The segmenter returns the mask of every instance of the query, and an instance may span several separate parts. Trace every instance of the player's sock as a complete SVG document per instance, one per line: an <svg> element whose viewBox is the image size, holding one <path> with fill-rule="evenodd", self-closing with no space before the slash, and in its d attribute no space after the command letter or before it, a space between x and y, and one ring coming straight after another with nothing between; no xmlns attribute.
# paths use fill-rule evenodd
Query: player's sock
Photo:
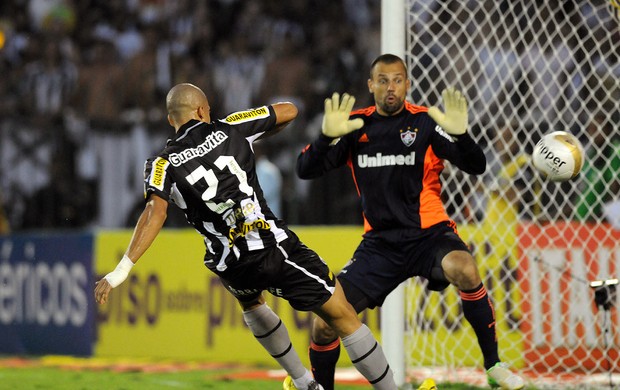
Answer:
<svg viewBox="0 0 620 390"><path fill-rule="evenodd" d="M263 304L252 310L243 312L243 318L255 337L259 342L267 351L287 372L294 380L307 376L312 379L308 372L301 362L291 342L287 329L278 316L267 304Z"/></svg>
<svg viewBox="0 0 620 390"><path fill-rule="evenodd" d="M472 290L466 290L460 291L464 316L471 325L477 337L484 359L484 365L487 370L499 362L497 337L495 323L495 312L491 301L482 282L478 287Z"/></svg>
<svg viewBox="0 0 620 390"><path fill-rule="evenodd" d="M325 390L334 390L334 380L336 366L340 353L340 339L337 339L332 342L325 345L321 345L314 342L311 342L309 349L309 355L312 372L318 383L322 385Z"/></svg>
<svg viewBox="0 0 620 390"><path fill-rule="evenodd" d="M372 384L374 389L384 390L393 390L397 388L394 380L393 373L386 359L381 347L372 334L370 330L366 325L362 324L360 328L353 333L347 336L342 338L342 343L350 357L357 370Z"/></svg>

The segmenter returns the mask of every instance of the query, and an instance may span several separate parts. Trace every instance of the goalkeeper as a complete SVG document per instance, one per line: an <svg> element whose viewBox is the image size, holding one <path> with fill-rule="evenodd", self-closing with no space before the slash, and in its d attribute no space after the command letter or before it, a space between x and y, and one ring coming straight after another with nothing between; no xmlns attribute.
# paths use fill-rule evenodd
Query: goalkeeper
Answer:
<svg viewBox="0 0 620 390"><path fill-rule="evenodd" d="M368 88L375 101L374 106L351 112L355 99L345 94L342 98L337 94L326 100L322 134L298 156L297 173L301 179L313 179L346 164L351 168L362 204L365 230L362 241L351 259L338 276L347 298L358 312L381 305L388 294L409 277L420 276L428 279L428 289L440 291L452 284L459 288L464 315L475 331L483 356L489 385L506 389L521 389L525 385L523 379L511 372L499 358L493 306L481 279L476 263L467 246L458 235L455 223L449 218L442 203L440 175L446 159L465 172L478 175L485 171L486 161L482 150L467 132L467 102L460 92L451 88L443 92L444 111L413 105L405 100L411 85L405 63L398 56L383 54L372 63ZM319 317L313 323L310 358L315 379L327 390L334 389L334 373L340 350L340 342L335 332Z"/></svg>

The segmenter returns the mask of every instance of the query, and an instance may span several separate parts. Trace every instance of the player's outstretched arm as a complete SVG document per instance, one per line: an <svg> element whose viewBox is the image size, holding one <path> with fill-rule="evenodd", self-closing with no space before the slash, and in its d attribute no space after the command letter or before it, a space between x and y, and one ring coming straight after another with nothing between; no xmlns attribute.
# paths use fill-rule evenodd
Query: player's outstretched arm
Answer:
<svg viewBox="0 0 620 390"><path fill-rule="evenodd" d="M280 102L272 104L276 117L276 124L274 130L266 132L259 138L262 139L272 136L278 133L282 130L297 117L298 113L298 109L293 103L289 102Z"/></svg>
<svg viewBox="0 0 620 390"><path fill-rule="evenodd" d="M168 202L158 196L152 195L146 205L136 225L131 241L125 254L115 269L109 273L96 283L94 294L96 302L100 304L106 303L111 290L121 284L127 277L132 267L151 245L161 229L166 219Z"/></svg>
<svg viewBox="0 0 620 390"><path fill-rule="evenodd" d="M444 107L445 112L442 112L438 107L434 106L429 108L428 113L430 117L449 134L457 136L464 134L467 130L468 123L467 100L461 93L461 92L452 87L443 90L442 94Z"/></svg>
<svg viewBox="0 0 620 390"><path fill-rule="evenodd" d="M355 98L347 93L343 94L342 99L338 93L333 93L332 97L325 99L325 107L322 125L322 132L326 137L335 138L341 137L363 126L363 120L360 118L349 120L350 113L352 110L355 102Z"/></svg>

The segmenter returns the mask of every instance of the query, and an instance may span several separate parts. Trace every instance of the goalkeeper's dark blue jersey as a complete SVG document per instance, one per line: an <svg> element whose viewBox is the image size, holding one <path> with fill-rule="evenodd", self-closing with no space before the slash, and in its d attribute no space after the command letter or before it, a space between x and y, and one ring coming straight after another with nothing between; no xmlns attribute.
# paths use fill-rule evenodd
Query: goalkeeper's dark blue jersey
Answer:
<svg viewBox="0 0 620 390"><path fill-rule="evenodd" d="M275 128L276 118L272 106L264 106L259 108L230 114L226 118L208 123L192 120L182 126L174 136L168 140L166 147L154 158L147 160L145 168L145 198L154 195L175 203L184 211L188 220L203 237L206 245L205 266L216 271L224 271L232 261L237 261L242 254L272 246L288 237L284 222L277 219L266 203L256 175L252 142L264 133Z"/></svg>
<svg viewBox="0 0 620 390"><path fill-rule="evenodd" d="M447 134L427 113L427 108L406 102L404 110L393 116L383 116L377 113L375 106L352 112L351 119L362 118L364 123L362 128L344 136L336 142L322 135L302 151L297 160L297 174L304 179L315 178L330 170L346 164L351 168L356 187L361 200L365 224L365 231L402 229L421 230L441 222L450 220L441 201L441 183L440 176L446 159L467 173L482 174L487 166L483 151L468 134L455 138Z"/></svg>

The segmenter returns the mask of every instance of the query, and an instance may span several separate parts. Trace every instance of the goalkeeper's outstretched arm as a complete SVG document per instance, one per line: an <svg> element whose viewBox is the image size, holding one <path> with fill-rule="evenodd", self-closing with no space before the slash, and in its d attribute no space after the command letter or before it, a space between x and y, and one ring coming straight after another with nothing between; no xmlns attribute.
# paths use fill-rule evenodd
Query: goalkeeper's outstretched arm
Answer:
<svg viewBox="0 0 620 390"><path fill-rule="evenodd" d="M468 126L468 108L467 101L460 91L456 90L453 86L444 90L442 93L444 108L444 113L436 106L429 108L428 115L455 141L452 143L448 142L442 137L437 137L438 141L433 147L438 156L448 160L466 173L475 174L482 174L486 169L486 158L482 149L473 139L467 130Z"/></svg>
<svg viewBox="0 0 620 390"><path fill-rule="evenodd" d="M325 110L322 125L321 133L318 139L305 147L298 157L296 168L297 175L302 179L311 179L319 177L328 171L346 163L347 157L347 150L344 136L362 127L365 122L360 118L350 120L350 114L353 108L355 101L354 97L345 93L341 97L338 93L334 93L331 97L325 100ZM338 138L341 138L337 144L333 146L333 141Z"/></svg>

